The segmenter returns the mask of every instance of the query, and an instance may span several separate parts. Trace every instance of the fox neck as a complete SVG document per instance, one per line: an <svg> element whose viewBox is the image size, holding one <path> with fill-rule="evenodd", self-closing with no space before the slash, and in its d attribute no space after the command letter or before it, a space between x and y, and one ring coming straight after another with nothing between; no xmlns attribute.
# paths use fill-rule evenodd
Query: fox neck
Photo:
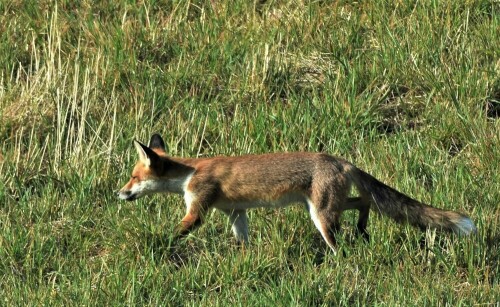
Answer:
<svg viewBox="0 0 500 307"><path fill-rule="evenodd" d="M193 172L187 174L178 176L178 177L163 178L159 178L157 183L158 191L166 193L169 193L184 194L187 188L187 186L193 174Z"/></svg>
<svg viewBox="0 0 500 307"><path fill-rule="evenodd" d="M163 160L163 165L167 170L164 175L155 180L159 191L162 192L167 192L179 194L184 194L188 184L194 172L193 168L171 158L166 158L166 156Z"/></svg>

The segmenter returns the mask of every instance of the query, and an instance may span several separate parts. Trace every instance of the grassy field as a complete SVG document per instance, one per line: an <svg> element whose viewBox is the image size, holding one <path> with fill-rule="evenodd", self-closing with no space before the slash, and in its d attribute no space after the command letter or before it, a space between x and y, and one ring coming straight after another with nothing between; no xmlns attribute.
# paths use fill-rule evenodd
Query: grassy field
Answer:
<svg viewBox="0 0 500 307"><path fill-rule="evenodd" d="M500 26L500 3L496 1L300 1L96 1L3 0L0 9L0 305L250 305L306 306L313 305L403 305L498 306L500 302ZM289 151L322 151L345 158L397 189L434 206L468 213L477 225L477 236L462 238L447 234L425 233L374 215L368 224L372 239L368 243L354 236L356 213L345 214L338 256L327 248L302 206L274 211L259 209L250 212L250 245L240 249L235 243L226 217L214 211L206 224L170 252L167 245L173 228L185 212L182 197L161 195L126 203L118 201L114 192L126 182L137 157L131 142L134 137L146 142L154 131L162 134L172 155L191 157Z"/></svg>

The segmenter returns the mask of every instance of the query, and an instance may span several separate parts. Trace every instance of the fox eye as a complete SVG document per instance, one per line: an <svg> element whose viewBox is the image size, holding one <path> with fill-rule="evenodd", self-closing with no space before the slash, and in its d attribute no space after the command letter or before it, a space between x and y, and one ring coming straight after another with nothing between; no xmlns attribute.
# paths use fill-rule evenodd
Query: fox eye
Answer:
<svg viewBox="0 0 500 307"><path fill-rule="evenodd" d="M131 179L135 180L139 177L136 176L132 176Z"/></svg>

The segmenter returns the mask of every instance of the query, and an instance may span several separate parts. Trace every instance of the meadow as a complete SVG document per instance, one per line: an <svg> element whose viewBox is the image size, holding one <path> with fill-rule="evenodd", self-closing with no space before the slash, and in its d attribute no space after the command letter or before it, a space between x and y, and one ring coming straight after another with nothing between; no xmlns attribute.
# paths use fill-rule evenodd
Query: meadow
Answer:
<svg viewBox="0 0 500 307"><path fill-rule="evenodd" d="M500 300L500 4L497 0L457 1L183 1L133 1L1 0L0 9L0 305L84 305L297 306L408 305L499 306ZM128 179L137 157L131 141L135 138L147 143L152 133L160 133L166 141L169 155L191 157L293 151L317 151L343 157L387 184L419 200L444 209L467 213L477 225L478 233L469 237L420 231L372 213L368 229L371 239L368 243L354 235L357 212L344 214L337 256L329 250L301 205L278 210L250 210L250 245L241 247L235 244L228 221L220 212L211 213L207 222L172 251L169 246L172 230L185 213L183 199L176 195L158 195L131 202L118 201L115 193Z"/></svg>

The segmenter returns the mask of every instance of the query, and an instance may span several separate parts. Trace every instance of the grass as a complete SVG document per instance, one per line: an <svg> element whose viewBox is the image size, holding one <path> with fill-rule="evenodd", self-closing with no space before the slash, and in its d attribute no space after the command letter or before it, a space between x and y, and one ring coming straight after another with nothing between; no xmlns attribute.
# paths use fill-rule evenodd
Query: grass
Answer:
<svg viewBox="0 0 500 307"><path fill-rule="evenodd" d="M498 305L500 301L499 121L500 81L499 45L500 6L497 1L418 2L238 1L118 1L114 2L28 1L9 0L0 3L0 294L3 305L200 305L476 305ZM370 243L354 238L355 213L345 214L339 255L335 256L326 247L303 208L297 207L277 211L259 210L250 211L251 245L242 249L235 246L227 220L216 211L206 224L178 246L176 255L166 249L172 229L184 212L180 196L153 196L134 203L120 203L113 193L126 181L136 157L131 141L134 137L146 142L154 131L162 133L173 156L206 156L287 151L322 151L344 157L402 192L441 208L468 212L478 227L478 235L467 238L418 231L375 216L369 221Z"/></svg>

